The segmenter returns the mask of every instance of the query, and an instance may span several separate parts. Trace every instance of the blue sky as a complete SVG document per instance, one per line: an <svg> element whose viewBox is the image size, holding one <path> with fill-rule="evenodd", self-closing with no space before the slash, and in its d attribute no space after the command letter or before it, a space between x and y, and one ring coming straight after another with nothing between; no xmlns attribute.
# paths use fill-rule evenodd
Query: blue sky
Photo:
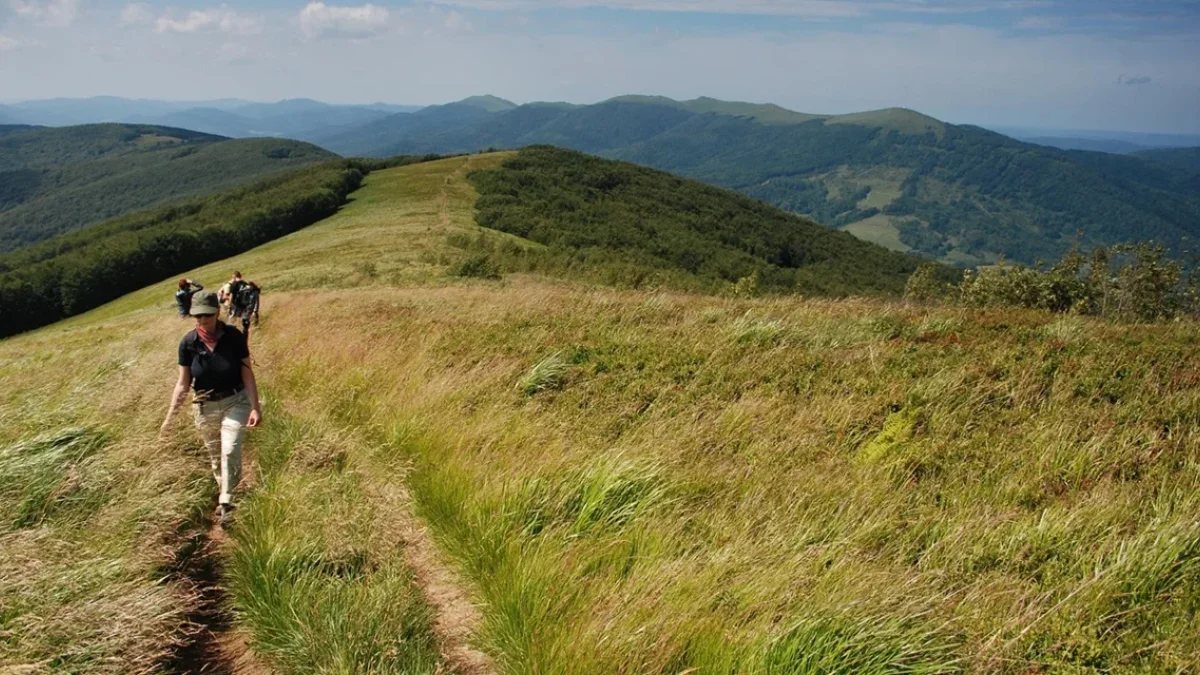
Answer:
<svg viewBox="0 0 1200 675"><path fill-rule="evenodd" d="M256 100L307 97L334 102L438 103L487 92L517 101L558 100L586 103L628 93L773 102L804 112L839 113L893 106L910 107L954 123L1200 133L1200 0L657 0L457 0L344 2L299 0L135 2L105 0L0 0L0 100L103 95L171 99L245 98Z"/></svg>

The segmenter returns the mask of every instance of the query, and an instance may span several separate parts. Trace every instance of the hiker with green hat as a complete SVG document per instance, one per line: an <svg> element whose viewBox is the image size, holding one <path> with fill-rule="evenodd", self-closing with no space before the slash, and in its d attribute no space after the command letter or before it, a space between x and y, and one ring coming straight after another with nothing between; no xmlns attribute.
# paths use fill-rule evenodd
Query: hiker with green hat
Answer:
<svg viewBox="0 0 1200 675"><path fill-rule="evenodd" d="M204 443L219 490L217 516L222 526L229 523L233 509L233 492L240 479L242 463L241 452L246 428L256 427L263 418L246 338L241 332L219 320L220 307L216 292L202 291L194 294L189 314L196 319L196 328L183 337L178 346L179 375L160 434L165 434L189 387L193 389L193 405L194 423Z"/></svg>

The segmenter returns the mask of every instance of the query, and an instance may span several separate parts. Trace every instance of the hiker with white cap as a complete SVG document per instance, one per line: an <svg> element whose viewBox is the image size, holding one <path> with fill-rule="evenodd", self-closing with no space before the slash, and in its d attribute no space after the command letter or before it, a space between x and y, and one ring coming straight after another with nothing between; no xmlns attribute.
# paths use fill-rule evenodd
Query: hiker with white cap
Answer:
<svg viewBox="0 0 1200 675"><path fill-rule="evenodd" d="M242 447L246 428L257 426L263 418L246 338L241 332L219 320L219 305L217 294L210 291L201 291L192 298L190 313L196 320L196 329L184 336L178 347L179 375L161 431L165 434L189 387L193 388L194 422L204 443L219 490L217 515L222 526L229 523L233 509L233 492L240 479L242 463Z"/></svg>

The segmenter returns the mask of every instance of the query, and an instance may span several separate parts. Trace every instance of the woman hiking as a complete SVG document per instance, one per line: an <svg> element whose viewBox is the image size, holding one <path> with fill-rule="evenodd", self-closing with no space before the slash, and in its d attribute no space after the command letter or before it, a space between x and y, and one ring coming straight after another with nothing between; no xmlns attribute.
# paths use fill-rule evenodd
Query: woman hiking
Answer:
<svg viewBox="0 0 1200 675"><path fill-rule="evenodd" d="M194 294L205 289L202 285L188 278L181 278L178 283L178 289L175 295L179 317L186 318L189 314L192 298Z"/></svg>
<svg viewBox="0 0 1200 675"><path fill-rule="evenodd" d="M192 298L190 313L196 320L196 329L185 335L178 345L179 374L160 433L165 434L189 387L193 389L193 415L195 425L203 441L219 491L217 518L222 526L229 524L233 510L233 492L241 477L243 442L246 428L255 427L261 422L262 414L247 342L242 333L220 321L217 294L204 290Z"/></svg>

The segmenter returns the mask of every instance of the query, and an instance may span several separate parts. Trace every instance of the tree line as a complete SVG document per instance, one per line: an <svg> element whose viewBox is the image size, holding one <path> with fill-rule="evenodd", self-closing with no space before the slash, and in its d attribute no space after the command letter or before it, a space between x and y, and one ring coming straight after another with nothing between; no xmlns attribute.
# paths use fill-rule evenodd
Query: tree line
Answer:
<svg viewBox="0 0 1200 675"><path fill-rule="evenodd" d="M130 292L198 267L245 251L319 221L335 213L370 171L437 158L433 155L375 160L336 160L261 181L217 195L130 214L0 257L0 338L34 329L94 308Z"/></svg>

